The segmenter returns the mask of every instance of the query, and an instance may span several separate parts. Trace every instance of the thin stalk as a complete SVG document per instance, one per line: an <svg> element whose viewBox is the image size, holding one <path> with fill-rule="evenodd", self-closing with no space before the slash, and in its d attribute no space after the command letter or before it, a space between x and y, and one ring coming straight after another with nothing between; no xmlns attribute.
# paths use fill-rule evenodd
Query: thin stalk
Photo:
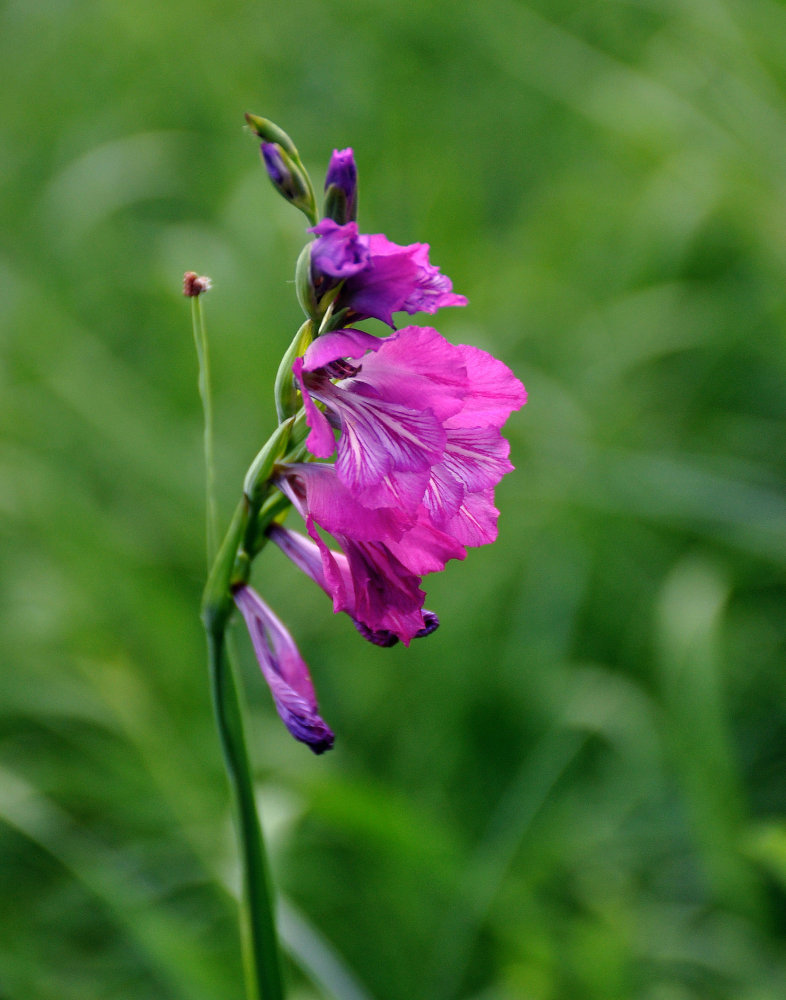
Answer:
<svg viewBox="0 0 786 1000"><path fill-rule="evenodd" d="M211 566L215 557L218 540L218 517L215 493L214 429L210 368L207 336L200 294L191 297L192 307L192 322L199 369L199 390L203 408L204 428L203 440L206 481L206 545L208 566Z"/></svg>

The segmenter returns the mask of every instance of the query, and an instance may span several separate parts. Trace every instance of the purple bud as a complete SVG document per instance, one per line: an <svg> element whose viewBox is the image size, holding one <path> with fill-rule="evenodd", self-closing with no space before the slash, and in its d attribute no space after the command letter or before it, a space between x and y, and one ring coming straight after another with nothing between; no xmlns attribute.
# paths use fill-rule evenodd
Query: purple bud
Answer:
<svg viewBox="0 0 786 1000"><path fill-rule="evenodd" d="M281 147L274 143L262 143L260 149L267 172L273 184L286 199L293 202L300 192L293 173L291 161Z"/></svg>
<svg viewBox="0 0 786 1000"><path fill-rule="evenodd" d="M352 149L348 148L344 150L334 150L328 169L325 182L325 215L341 225L356 220L357 216L357 171Z"/></svg>
<svg viewBox="0 0 786 1000"><path fill-rule="evenodd" d="M260 148L263 161L269 177L274 186L285 199L303 211L309 218L313 218L315 209L311 186L299 165L279 143L263 142Z"/></svg>
<svg viewBox="0 0 786 1000"><path fill-rule="evenodd" d="M290 733L298 740L307 744L314 753L319 754L333 747L334 735L319 715L314 689L307 667L290 635L283 624L253 589L244 585L234 592L234 600L244 617L261 670L272 694L277 711Z"/></svg>

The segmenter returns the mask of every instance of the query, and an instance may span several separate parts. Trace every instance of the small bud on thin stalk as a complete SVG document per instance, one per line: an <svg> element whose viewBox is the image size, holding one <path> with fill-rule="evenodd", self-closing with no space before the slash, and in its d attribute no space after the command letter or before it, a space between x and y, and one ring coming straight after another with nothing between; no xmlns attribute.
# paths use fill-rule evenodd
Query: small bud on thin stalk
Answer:
<svg viewBox="0 0 786 1000"><path fill-rule="evenodd" d="M212 288L212 282L210 278L206 276L199 276L196 272L188 271L184 273L183 284L183 296L191 298L195 298L208 291Z"/></svg>

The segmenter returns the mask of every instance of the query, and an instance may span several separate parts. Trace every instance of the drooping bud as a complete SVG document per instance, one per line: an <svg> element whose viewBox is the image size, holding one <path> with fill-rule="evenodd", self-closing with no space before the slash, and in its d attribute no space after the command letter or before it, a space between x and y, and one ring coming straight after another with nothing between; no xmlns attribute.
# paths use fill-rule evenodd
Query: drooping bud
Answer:
<svg viewBox="0 0 786 1000"><path fill-rule="evenodd" d="M307 177L299 165L282 146L276 143L263 142L260 150L265 167L273 185L285 199L301 210L310 219L314 218L315 208L313 192Z"/></svg>
<svg viewBox="0 0 786 1000"><path fill-rule="evenodd" d="M343 150L334 150L328 169L325 182L324 215L341 225L357 220L357 171L352 149L348 148Z"/></svg>
<svg viewBox="0 0 786 1000"><path fill-rule="evenodd" d="M245 585L237 588L233 595L235 603L244 617L261 671L269 687L278 713L290 733L298 740L306 744L317 755L333 747L334 735L319 715L313 684L307 666L288 631L269 607L253 589Z"/></svg>
<svg viewBox="0 0 786 1000"><path fill-rule="evenodd" d="M316 201L312 184L294 143L287 133L269 120L246 112L245 118L250 128L262 141L261 152L266 169L276 189L291 203L301 210L313 225L317 219Z"/></svg>

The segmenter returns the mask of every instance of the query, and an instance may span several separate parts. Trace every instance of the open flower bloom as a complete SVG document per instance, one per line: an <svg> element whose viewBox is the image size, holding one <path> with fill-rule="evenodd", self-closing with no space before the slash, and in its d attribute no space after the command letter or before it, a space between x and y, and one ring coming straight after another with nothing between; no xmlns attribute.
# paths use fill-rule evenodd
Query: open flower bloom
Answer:
<svg viewBox="0 0 786 1000"><path fill-rule="evenodd" d="M332 598L335 612L345 611L369 633L389 633L408 645L412 639L433 630L434 616L422 609L426 593L420 587L422 575L442 570L449 559L464 559L466 549L453 538L432 525L424 507L413 517L396 508L369 508L360 503L338 477L335 466L318 463L302 463L282 467L277 480L278 486L292 502L305 521L308 534L318 549L322 564L322 579L316 580ZM318 528L330 534L343 551L337 553L327 545Z"/></svg>
<svg viewBox="0 0 786 1000"><path fill-rule="evenodd" d="M307 667L286 628L259 595L250 586L240 586L234 593L234 599L245 620L259 665L272 694L277 711L291 734L298 740L307 744L317 755L333 747L334 735L319 715L314 689Z"/></svg>
<svg viewBox="0 0 786 1000"><path fill-rule="evenodd" d="M355 221L340 225L329 217L310 230L317 236L312 248L311 257L312 278L318 298L343 280L336 306L337 310L349 308L351 321L374 317L394 327L392 313L402 311L411 314L422 311L432 314L444 306L462 306L467 304L467 298L452 292L452 282L434 265L429 263L429 244L397 245L381 234L360 235Z"/></svg>
<svg viewBox="0 0 786 1000"><path fill-rule="evenodd" d="M523 386L504 364L478 348L450 343L432 328L408 326L383 339L359 330L340 330L320 336L292 366L301 390L310 432L306 444L313 455L325 459L337 451L335 467L338 478L356 503L367 509L393 508L412 525L426 523L464 547L486 544L495 540L497 515L492 492L502 476L513 468L508 458L509 446L500 431L511 411L522 406L527 397Z"/></svg>

